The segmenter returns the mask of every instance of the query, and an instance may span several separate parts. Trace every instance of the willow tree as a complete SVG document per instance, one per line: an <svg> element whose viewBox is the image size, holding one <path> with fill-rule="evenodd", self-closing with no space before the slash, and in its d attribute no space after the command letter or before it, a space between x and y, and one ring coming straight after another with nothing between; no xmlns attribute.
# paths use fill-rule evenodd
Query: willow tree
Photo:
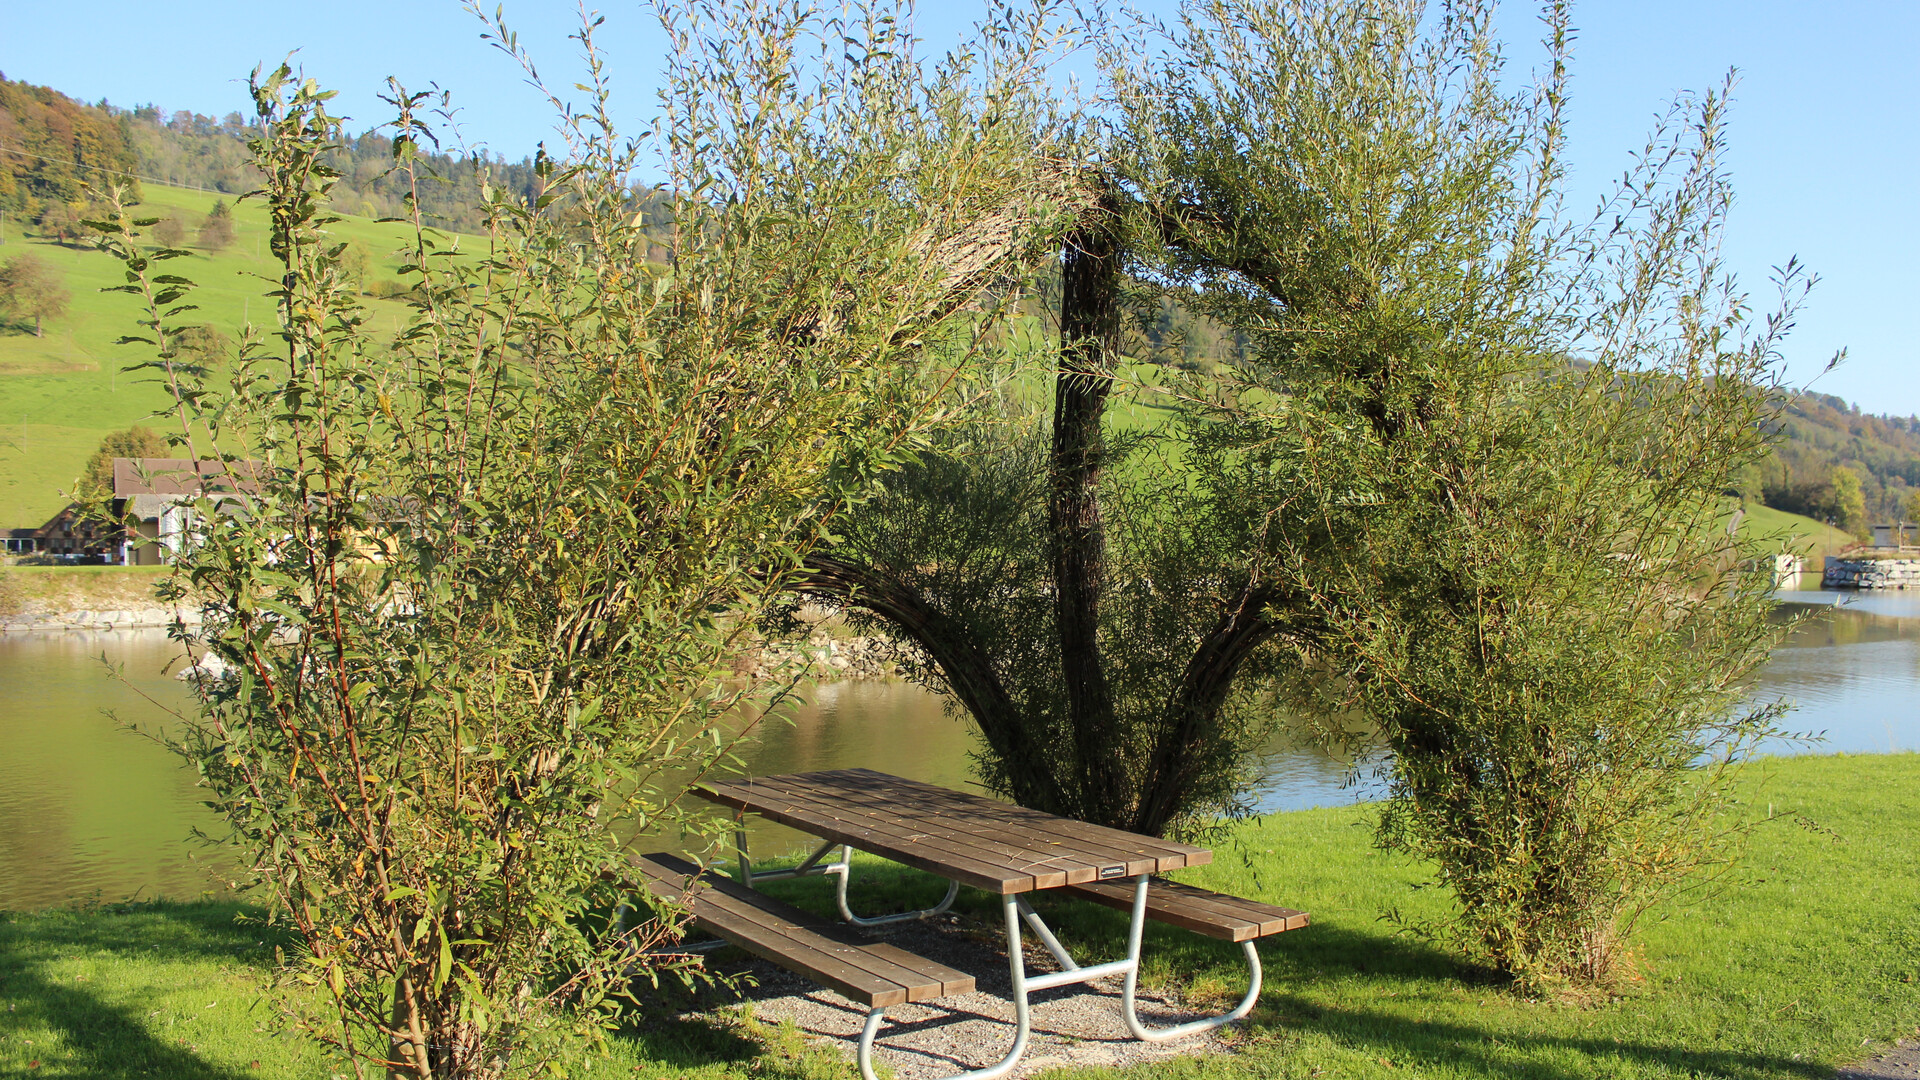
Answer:
<svg viewBox="0 0 1920 1080"><path fill-rule="evenodd" d="M1485 6L1452 5L1423 34L1418 4L1274 5L1233 13L1217 5L1192 13L1163 64L1136 66L1122 82L1135 174L1160 240L1158 263L1194 305L1254 338L1253 361L1238 372L1238 405L1190 426L1196 472L1217 500L1261 512L1263 562L1312 634L1282 640L1296 671L1294 702L1324 720L1369 719L1392 752L1381 842L1428 859L1462 909L1447 927L1474 955L1532 987L1609 978L1640 912L1724 854L1732 763L1771 728L1772 713L1746 708L1740 682L1775 641L1766 581L1744 569L1751 554L1728 528L1724 493L1735 475L1765 454L1777 387L1777 346L1807 283L1789 263L1776 313L1759 321L1717 257L1731 190L1721 163L1725 91L1679 100L1590 222L1567 219L1561 163L1569 40L1565 7L1547 9L1548 61L1532 89L1503 97Z"/></svg>
<svg viewBox="0 0 1920 1080"><path fill-rule="evenodd" d="M1334 740L1367 727L1392 750L1381 842L1427 858L1462 910L1449 925L1472 954L1531 985L1608 977L1640 911L1722 853L1730 764L1771 722L1742 708L1739 682L1773 641L1765 596L1726 525L1722 494L1732 475L1764 453L1778 344L1804 283L1790 266L1779 311L1757 324L1715 255L1731 192L1720 163L1724 93L1681 101L1589 224L1567 216L1561 163L1568 54L1565 9L1547 10L1547 57L1533 86L1507 93L1486 5L1270 2L1189 4L1174 29L1120 27L1105 38L1113 139L1090 186L1105 193L1065 248L1050 431L984 427L902 471L813 566L813 588L906 635L980 727L984 776L1020 802L1150 833L1189 825L1233 803L1237 768L1261 727L1258 703L1284 702ZM1168 296L1246 336L1248 359L1200 386L1167 373L1154 389L1174 420L1146 430L1120 430L1109 417L1128 311Z"/></svg>
<svg viewBox="0 0 1920 1080"><path fill-rule="evenodd" d="M1031 87L1052 40L1046 15L998 17L968 52L923 62L889 8L846 22L781 6L707 9L664 22L673 45L657 139L620 138L590 22L582 31L590 104L562 114L568 152L539 163L543 194L528 203L488 188L486 243L464 250L416 220L409 260L415 318L390 339L366 316L343 247L328 238L329 155L343 135L326 93L283 68L254 78L260 135L253 143L279 267L275 332L251 336L220 382L179 359L190 282L158 270L177 251L148 252L125 213L111 223L157 359L149 365L174 391L179 436L196 460L219 460L229 498L202 500L196 542L176 560L170 596L201 608L204 624L177 628L188 647L221 660L177 737L260 889L299 935L291 973L315 986L333 1016L299 1016L356 1067L423 1079L542 1073L571 1041L556 1036L610 1017L609 1000L661 959L646 950L675 932L673 910L621 932L605 916L625 901L621 838L689 826L680 801L690 779L725 763L741 715L764 711L782 687L733 677L732 664L757 613L789 586L832 515L919 438L979 340L982 289L1031 271L1069 194L1053 167L1064 132ZM424 183L413 148L430 136L428 99L395 88L397 165L409 191ZM648 231L636 175L650 158L669 192L671 237ZM513 36L496 22L489 33L517 58Z"/></svg>

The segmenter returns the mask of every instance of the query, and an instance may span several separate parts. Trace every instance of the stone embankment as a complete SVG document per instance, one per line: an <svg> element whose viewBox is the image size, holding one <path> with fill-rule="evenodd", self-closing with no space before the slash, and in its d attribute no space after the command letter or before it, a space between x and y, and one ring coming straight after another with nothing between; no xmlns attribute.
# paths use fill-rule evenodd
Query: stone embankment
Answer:
<svg viewBox="0 0 1920 1080"><path fill-rule="evenodd" d="M95 631L166 627L172 625L176 615L173 609L157 606L135 608L109 608L60 611L22 611L0 615L0 633L40 631ZM189 625L198 625L199 613L188 611L180 614Z"/></svg>
<svg viewBox="0 0 1920 1080"><path fill-rule="evenodd" d="M809 678L820 681L900 679L899 647L887 638L875 636L839 636L818 627L802 642L770 642L741 658L740 665L744 674L771 671L796 663L807 665ZM0 615L0 633L63 631L103 631L168 627L174 622L174 610L158 606L134 608L57 611L26 611ZM185 611L181 613L187 625L199 625L199 612Z"/></svg>
<svg viewBox="0 0 1920 1080"><path fill-rule="evenodd" d="M1880 558L1847 558L1830 556L1825 559L1822 587L1832 589L1897 589L1920 588L1920 559Z"/></svg>
<svg viewBox="0 0 1920 1080"><path fill-rule="evenodd" d="M815 629L803 643L768 643L742 659L743 674L756 674L799 662L807 665L809 678L819 681L857 680L884 680L902 677L899 647L888 638L873 636L837 637L823 629Z"/></svg>

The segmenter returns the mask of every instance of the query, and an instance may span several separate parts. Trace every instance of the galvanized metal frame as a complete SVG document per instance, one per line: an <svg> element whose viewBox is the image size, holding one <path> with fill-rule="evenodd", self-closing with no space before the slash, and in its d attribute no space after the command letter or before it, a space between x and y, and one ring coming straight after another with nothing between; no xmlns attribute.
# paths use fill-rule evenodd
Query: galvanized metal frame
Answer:
<svg viewBox="0 0 1920 1080"><path fill-rule="evenodd" d="M1011 996L1015 1012L1015 1036L1008 1053L996 1064L950 1075L941 1080L996 1080L1010 1072L1024 1055L1031 1033L1030 992L1117 975L1123 976L1122 1012L1130 1033L1142 1041L1160 1042L1208 1031L1245 1018L1257 1002L1262 986L1262 968L1255 940L1241 943L1250 970L1249 989L1237 1006L1227 1012L1165 1027L1148 1026L1138 1017L1137 986L1151 877L1144 874L1135 877L1126 956L1121 959L1083 967L1074 960L1022 893L1001 896L1007 934ZM756 882L806 876L836 876L836 901L843 918L856 925L871 926L921 919L949 910L957 895L960 884L951 880L944 898L934 907L891 915L865 918L852 914L846 897L854 847L828 841L795 866L755 870L750 860L745 829L735 829L740 882L754 888ZM882 1006L870 1009L858 1041L857 1060L863 1080L877 1080L871 1056L888 1007ZM1029 976L1026 970L1022 933L1023 922L1061 966L1061 971ZM841 847L840 859L830 863L820 862L835 845Z"/></svg>
<svg viewBox="0 0 1920 1080"><path fill-rule="evenodd" d="M853 846L827 841L800 863L793 866L768 869L753 869L749 853L747 834L744 828L736 828L735 836L740 882L750 887L756 887L755 882L807 876L833 876L837 878L835 892L838 909L845 920L857 926L879 926L897 922L918 920L946 912L957 898L960 883L950 880L944 898L932 907L908 912L872 917L855 916L850 909L848 894ZM841 847L841 857L835 862L823 864L819 861L835 846Z"/></svg>

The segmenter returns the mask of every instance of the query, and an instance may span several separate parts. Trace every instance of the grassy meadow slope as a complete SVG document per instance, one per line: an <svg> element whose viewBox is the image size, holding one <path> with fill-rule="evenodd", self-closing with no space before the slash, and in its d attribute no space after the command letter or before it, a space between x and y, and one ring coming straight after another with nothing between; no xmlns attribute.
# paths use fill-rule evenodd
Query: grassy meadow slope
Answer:
<svg viewBox="0 0 1920 1080"><path fill-rule="evenodd" d="M1821 567L1824 556L1836 553L1844 546L1858 542L1858 538L1842 530L1809 517L1766 506L1757 502L1748 502L1739 527L1742 537L1761 540L1769 549L1797 551L1805 557L1807 568L1817 574Z"/></svg>
<svg viewBox="0 0 1920 1080"><path fill-rule="evenodd" d="M46 324L43 338L14 326L0 331L0 527L38 526L67 503L63 494L104 435L139 422L166 431L165 423L149 418L168 401L158 387L121 369L150 355L144 346L116 346L116 339L135 330L138 311L135 297L98 290L124 282L119 262L91 248L61 246L36 237L23 237L16 220L5 221L0 261L29 251L60 271L72 299L67 314ZM235 242L219 253L200 250L165 267L198 282L196 316L236 341L247 320L265 324L271 317L270 282L259 275L270 270L264 206L247 200L234 207ZM405 227L346 217L333 230L341 239L362 247L370 257L369 281L394 279L398 260L389 256L407 240ZM147 183L141 216L177 217L187 227L189 242L217 195ZM376 319L400 326L407 309L395 301L365 298Z"/></svg>

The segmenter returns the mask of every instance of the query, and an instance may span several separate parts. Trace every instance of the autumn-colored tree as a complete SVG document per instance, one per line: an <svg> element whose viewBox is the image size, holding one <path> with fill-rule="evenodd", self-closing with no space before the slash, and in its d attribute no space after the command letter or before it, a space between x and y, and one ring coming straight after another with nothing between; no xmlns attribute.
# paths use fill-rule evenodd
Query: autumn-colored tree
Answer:
<svg viewBox="0 0 1920 1080"><path fill-rule="evenodd" d="M41 235L61 244L69 243L82 233L81 215L66 202L55 200L46 203L33 219Z"/></svg>
<svg viewBox="0 0 1920 1080"><path fill-rule="evenodd" d="M71 298L70 293L61 285L62 275L35 254L25 253L0 266L0 318L32 318L35 337L43 336L43 319L57 317L64 312Z"/></svg>
<svg viewBox="0 0 1920 1080"><path fill-rule="evenodd" d="M200 246L209 251L219 251L231 244L234 238L235 231L230 209L224 200L216 200L200 227L197 238Z"/></svg>
<svg viewBox="0 0 1920 1080"><path fill-rule="evenodd" d="M185 240L185 226L179 219L172 217L161 219L153 228L150 236L160 246L168 248L178 248Z"/></svg>
<svg viewBox="0 0 1920 1080"><path fill-rule="evenodd" d="M167 445L165 439L152 429L136 425L122 431L115 431L104 437L96 450L87 461L80 481L80 493L83 498L104 498L112 494L114 458L138 459L167 456Z"/></svg>

